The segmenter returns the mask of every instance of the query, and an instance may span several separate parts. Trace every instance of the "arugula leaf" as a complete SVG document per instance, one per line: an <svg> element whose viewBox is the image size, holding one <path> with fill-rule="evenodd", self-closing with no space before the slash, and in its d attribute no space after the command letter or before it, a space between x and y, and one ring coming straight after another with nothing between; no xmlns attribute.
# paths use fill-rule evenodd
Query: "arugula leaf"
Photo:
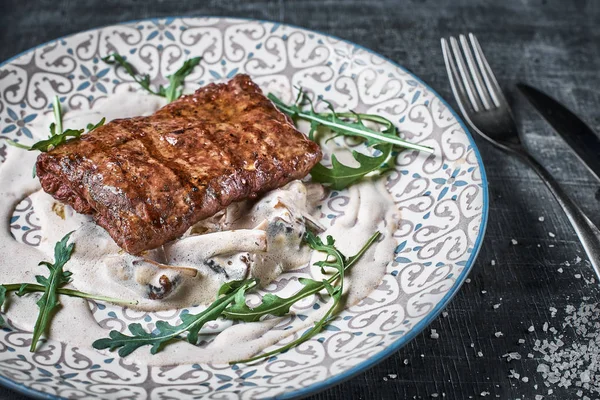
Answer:
<svg viewBox="0 0 600 400"><path fill-rule="evenodd" d="M162 96L166 97L168 103L169 103L179 98L182 94L184 82L185 79L201 61L201 57L195 57L185 61L183 65L173 74L168 76L169 81L169 85L166 89L161 86L159 90Z"/></svg>
<svg viewBox="0 0 600 400"><path fill-rule="evenodd" d="M46 152L66 142L71 138L78 138L84 133L84 129L75 130L73 129L68 129L63 132L62 115L62 110L58 96L55 96L53 100L53 112L55 122L51 123L49 128L50 132L49 138L35 143L31 146L27 146L9 139L6 139L8 143L13 146L31 151L37 150L42 152ZM103 125L105 121L104 117L96 125L88 124L87 128L89 132ZM35 177L35 166L34 164L33 177Z"/></svg>
<svg viewBox="0 0 600 400"><path fill-rule="evenodd" d="M41 336L46 330L52 317L54 311L59 305L57 289L61 286L69 282L72 273L62 269L68 260L69 260L74 249L73 243L67 245L69 239L72 232L66 235L55 245L54 256L55 259L54 264L44 261L38 264L47 266L50 271L49 277L45 277L41 275L36 275L36 281L45 288L44 293L37 303L40 310L33 332L33 337L30 349L31 352L35 352L37 343Z"/></svg>
<svg viewBox="0 0 600 400"><path fill-rule="evenodd" d="M333 300L332 304L322 318L295 340L286 345L266 353L263 353L251 358L239 361L239 363L249 363L268 358L276 354L282 353L310 339L322 331L325 327L333 318L338 308L342 301L344 278L345 271L349 269L379 237L381 233L377 232L371 236L355 256L347 258L335 247L335 241L331 236L327 236L326 243L309 231L305 234L305 240L309 246L315 250L325 252L328 257L324 260L313 264L322 268L332 268L337 271L332 277L321 282L320 289L325 289ZM311 280L310 284L316 286L318 282ZM334 286L335 281L339 283Z"/></svg>
<svg viewBox="0 0 600 400"><path fill-rule="evenodd" d="M125 58L117 53L112 53L101 59L106 63L112 65L117 64L124 68L127 73L144 89L152 94L158 95L160 96L161 94L151 89L150 84L150 79L149 75L138 75L135 70L133 66L125 60Z"/></svg>
<svg viewBox="0 0 600 400"><path fill-rule="evenodd" d="M117 53L113 53L101 59L108 64L117 64L124 68L127 73L144 89L150 93L158 96L165 97L169 103L177 99L181 96L185 79L201 61L202 57L194 57L185 61L181 67L173 74L168 76L169 86L165 87L159 84L158 90L153 90L150 85L150 79L149 75L139 75L131 64L126 61L125 58Z"/></svg>
<svg viewBox="0 0 600 400"><path fill-rule="evenodd" d="M179 339L187 331L187 341L193 344L197 344L199 331L204 324L220 317L224 310L234 299L239 293L243 293L259 284L253 279L235 281L224 284L219 291L219 297L205 310L198 314L181 314L182 323L174 326L164 321L157 321L156 326L157 332L147 333L138 322L128 325L131 336L125 335L115 330L111 331L108 338L96 340L92 345L96 349L108 349L112 350L119 348L118 354L122 357L127 356L140 347L147 345L151 346L151 354L155 354L163 348L168 342Z"/></svg>
<svg viewBox="0 0 600 400"><path fill-rule="evenodd" d="M78 138L83 134L84 130L83 129L77 130L69 129L60 134L51 135L48 139L39 141L34 144L28 149L29 151L38 150L42 152L46 152L68 141L70 137L74 138Z"/></svg>
<svg viewBox="0 0 600 400"><path fill-rule="evenodd" d="M310 121L311 125L322 126L326 127L340 134L359 137L367 139L367 145L371 146L375 144L388 143L405 148L428 152L429 153L433 152L432 148L400 139L396 134L396 129L392 122L383 117L371 114L345 113L336 113L330 103L326 102L331 112L329 113L315 113L312 103L301 88L300 93L295 104L291 105L287 105L272 93L268 93L268 98L283 112L294 118L298 118ZM381 124L385 126L385 131L377 131L366 126L362 121L367 120ZM308 101L311 107L306 111L303 106Z"/></svg>
<svg viewBox="0 0 600 400"><path fill-rule="evenodd" d="M300 300L315 294L326 288L326 285L331 285L344 273L338 269L342 264L336 264L337 273L326 281L320 282L307 278L298 278L299 281L304 287L290 297L285 298L269 293L263 296L261 304L254 308L250 308L246 303L246 298L239 298L229 307L225 310L223 314L225 318L235 320L241 320L247 322L255 322L265 315L282 316L288 314L291 306ZM328 245L323 244L320 238L316 236L311 232L307 231L304 237L305 242L314 250L323 251L345 262L345 258L334 246L334 239L328 236ZM350 268L362 254L372 243L374 239L372 237L359 253L351 259L352 261L343 266L344 270ZM321 266L331 266L323 264L317 261L316 265Z"/></svg>
<svg viewBox="0 0 600 400"><path fill-rule="evenodd" d="M4 284L0 284L0 310L6 299L7 292L16 292L16 296L22 296L34 292L44 292L44 296L50 299L47 293L52 280L56 278L58 285L66 283L70 280L71 272L61 272L56 269L58 268L62 269L61 263L63 265L69 260L74 245L65 246L71 233L70 233L55 245L55 264L53 265L46 262L41 262L40 265L48 265L51 271L50 277L36 276L36 280L41 284L24 283ZM76 290L59 287L55 287L55 293L66 296L109 302L116 304L127 305L138 305L139 301L122 300L105 296L94 295ZM5 325L5 321L0 314L0 326ZM37 340L32 343L32 347L38 341ZM58 250L58 257L56 254ZM42 300L41 298L38 305Z"/></svg>
<svg viewBox="0 0 600 400"><path fill-rule="evenodd" d="M234 303L223 312L224 317L231 320L239 320L247 322L255 322L260 320L260 318L266 315L281 316L288 314L291 306L302 299L319 292L323 289L323 283L307 278L299 278L299 282L303 285L302 289L293 295L287 298L283 298L274 294L268 293L263 296L261 304L254 308L250 308L246 303L246 298L242 297L236 298Z"/></svg>
<svg viewBox="0 0 600 400"><path fill-rule="evenodd" d="M335 154L332 157L332 167L328 168L320 164L315 165L310 172L313 181L323 183L329 183L332 189L339 190L347 187L359 180L371 172L380 171L385 170L385 163L391 154L392 146L388 144L383 145L377 145L374 147L382 153L376 156L371 157L355 151L351 152L353 157L360 165L359 167L353 167L347 166L339 162Z"/></svg>
<svg viewBox="0 0 600 400"><path fill-rule="evenodd" d="M310 172L313 180L317 182L330 184L333 189L339 190L347 187L365 176L374 172L382 173L390 168L386 163L392 153L393 145L426 152L433 152L432 148L418 144L407 142L398 137L396 127L389 119L373 114L361 114L353 112L337 113L330 102L323 100L328 106L330 113L317 113L314 109L313 103L301 88L293 105L287 105L274 95L269 93L268 98L282 111L294 119L299 118L310 122L310 130L307 136L313 141L316 130L320 126L326 127L336 134L327 140L343 135L358 137L364 139L367 146L373 146L382 153L376 156L369 156L353 151L352 155L360 167L350 167L339 162L336 156L332 154L332 167L328 168L318 163ZM382 126L383 130L376 130L366 126L363 121L371 121ZM310 108L303 107L308 104Z"/></svg>

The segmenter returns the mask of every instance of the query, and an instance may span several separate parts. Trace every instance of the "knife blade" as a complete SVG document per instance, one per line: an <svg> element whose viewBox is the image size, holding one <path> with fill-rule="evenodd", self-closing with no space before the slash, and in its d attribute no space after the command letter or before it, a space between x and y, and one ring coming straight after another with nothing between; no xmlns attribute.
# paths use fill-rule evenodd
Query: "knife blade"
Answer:
<svg viewBox="0 0 600 400"><path fill-rule="evenodd" d="M521 92L541 115L565 141L575 153L579 159L595 177L600 182L600 137L586 124L570 110L553 98L537 89L522 83L516 85Z"/></svg>

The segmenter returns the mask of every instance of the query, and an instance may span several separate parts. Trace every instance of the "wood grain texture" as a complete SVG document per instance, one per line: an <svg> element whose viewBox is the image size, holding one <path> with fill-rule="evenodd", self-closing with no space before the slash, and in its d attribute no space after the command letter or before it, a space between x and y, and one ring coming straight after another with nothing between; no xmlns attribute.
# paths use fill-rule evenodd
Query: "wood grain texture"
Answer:
<svg viewBox="0 0 600 400"><path fill-rule="evenodd" d="M515 113L518 124L526 134L527 145L541 162L548 168L596 224L600 224L600 186L551 130L515 92L514 83L527 82L551 94L572 109L596 130L600 131L600 32L600 1L527 0L445 1L440 2L383 0L363 1L302 0L298 1L254 1L108 0L0 0L0 60L4 60L32 47L55 38L89 28L140 18L176 15L221 15L275 20L324 32L361 44L409 68L454 105L446 75L439 44L439 37L471 32L477 35L497 76L516 106ZM586 283L593 275L580 245L566 218L538 177L518 162L476 138L484 160L489 181L491 206L486 238L470 278L447 309L447 317L441 317L407 346L380 364L346 382L310 397L315 400L336 399L384 399L441 398L462 400L470 398L533 399L536 394L545 395L544 399L576 399L576 389L551 387L555 392L548 396L543 379L536 371L539 359L527 359L536 338L551 338L540 329L546 320L558 329L562 321L561 312L567 304L596 303L600 300L598 284ZM524 358L509 363L501 356L512 351L518 351ZM507 378L511 369L529 378L528 382ZM0 388L0 398L20 399L24 397ZM567 330L563 339L567 343L578 340L575 332ZM438 340L430 339L430 327L441 335ZM568 260L572 265L577 256L585 259L576 265L566 266ZM556 317L551 317L550 306L560 310ZM528 333L527 327L535 325L536 332Z"/></svg>

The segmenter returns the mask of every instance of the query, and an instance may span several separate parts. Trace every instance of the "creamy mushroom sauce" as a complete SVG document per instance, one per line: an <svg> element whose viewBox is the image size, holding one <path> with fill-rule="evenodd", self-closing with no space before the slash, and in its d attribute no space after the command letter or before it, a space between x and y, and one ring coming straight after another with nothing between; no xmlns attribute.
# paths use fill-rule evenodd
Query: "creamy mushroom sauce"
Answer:
<svg viewBox="0 0 600 400"><path fill-rule="evenodd" d="M7 160L0 168L0 283L34 282L36 274L47 274L37 263L42 260L52 260L54 244L71 230L75 250L65 269L73 271L73 282L68 286L90 293L140 301L139 308L145 310L177 309L197 304L208 304L213 301L220 285L227 280L257 277L264 287L277 278L293 279L298 275L293 271L319 260L323 254L311 252L301 239L307 227L334 237L338 248L346 255L353 255L377 229L383 237L369 249L346 277L347 307L354 305L367 296L381 281L396 245L393 235L399 220L399 213L382 180L367 179L350 187L348 205L332 226L320 226L317 205L327 197L324 189L319 185L295 181L256 200L236 203L214 216L195 225L179 239L138 256L129 255L120 249L105 231L87 216L75 213L69 206L63 206L41 190L38 180L31 177L31 170L38 153L9 147ZM288 325L292 317L270 318L260 322L230 324L204 347L197 347L183 341L171 344L154 357L147 349L141 348L128 357L137 362L154 365L212 362L228 362L250 357L290 335L303 330L321 317L328 307L321 307L304 320L294 319L291 329L278 329ZM108 336L108 331L97 324L85 300L61 296L62 308L56 313L49 330L49 337L79 347L90 348L93 340ZM126 91L95 106L93 111L73 111L65 113L64 126L75 128L97 122L103 115L108 120L139 115L149 115L164 104L161 98ZM38 248L19 243L10 234L10 218L16 205L26 196L31 196L36 214L40 220L42 241ZM39 293L8 301L3 311L13 325L32 331L38 311L36 303ZM47 115L37 131L44 135L50 122ZM310 268L310 273L316 279L322 279L318 268Z"/></svg>

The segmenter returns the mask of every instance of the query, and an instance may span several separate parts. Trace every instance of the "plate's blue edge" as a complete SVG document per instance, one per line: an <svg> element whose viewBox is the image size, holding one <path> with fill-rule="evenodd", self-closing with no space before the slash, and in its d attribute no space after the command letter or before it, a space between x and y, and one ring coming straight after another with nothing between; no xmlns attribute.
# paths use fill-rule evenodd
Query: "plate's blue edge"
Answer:
<svg viewBox="0 0 600 400"><path fill-rule="evenodd" d="M450 290L425 318L418 322L409 332L375 355L341 374L309 386L305 388L274 397L273 399L287 399L304 397L326 389L349 379L380 362L392 355L420 333L437 318L439 314L448 304L461 287L470 271L481 248L487 224L489 207L488 181L480 152L470 132L460 117L440 95L431 87L409 70L395 62L365 47L329 34L281 22L234 17L214 16L167 16L169 17L151 18L128 21L97 27L67 35L44 43L16 55L1 63L1 67L22 56L56 41L81 33L96 30L115 25L119 25L150 21L155 21L170 18L222 18L280 24L326 36L349 44L381 58L410 75L438 98L443 103L456 119L465 132L477 159L482 181L481 185L483 192L483 203L482 218L477 238L470 256L463 270ZM14 390L39 399L60 399L62 398L34 390L0 375L0 384Z"/></svg>

